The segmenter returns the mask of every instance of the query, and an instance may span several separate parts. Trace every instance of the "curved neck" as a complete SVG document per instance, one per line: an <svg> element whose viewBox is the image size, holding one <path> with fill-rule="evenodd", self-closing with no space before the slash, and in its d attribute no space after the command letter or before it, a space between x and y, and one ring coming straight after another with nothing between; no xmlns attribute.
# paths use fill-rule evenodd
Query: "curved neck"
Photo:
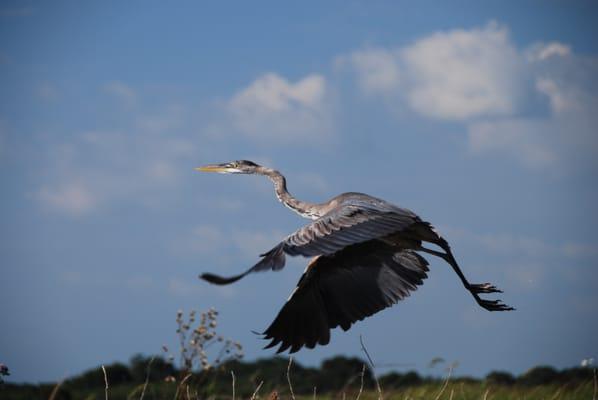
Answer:
<svg viewBox="0 0 598 400"><path fill-rule="evenodd" d="M285 177L278 171L262 167L259 173L269 178L274 183L275 191L277 198L287 207L305 218L316 219L322 215L317 204L310 203L301 201L292 196L287 190Z"/></svg>

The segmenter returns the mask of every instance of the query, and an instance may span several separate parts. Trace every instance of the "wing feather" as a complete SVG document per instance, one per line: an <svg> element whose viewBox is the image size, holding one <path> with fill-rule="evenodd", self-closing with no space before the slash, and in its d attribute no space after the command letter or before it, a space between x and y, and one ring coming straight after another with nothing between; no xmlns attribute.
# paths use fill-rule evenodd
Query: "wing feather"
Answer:
<svg viewBox="0 0 598 400"><path fill-rule="evenodd" d="M328 213L297 230L266 253L262 254L262 260L241 274L229 277L224 277L210 273L201 274L201 278L215 284L229 284L236 281L253 272L282 269L286 263L285 254L293 256L300 255L310 257L321 255L330 256L348 247L393 235L401 234L408 238L412 236L425 240L442 240L428 223L424 222L414 213L381 200L366 195L353 193L345 196L344 201ZM409 263L413 257L403 255L407 258L394 261L401 263ZM416 259L416 265L421 261ZM392 268L392 262L387 266Z"/></svg>
<svg viewBox="0 0 598 400"><path fill-rule="evenodd" d="M284 252L290 255L314 256L319 255L330 255L348 246L387 236L391 234L399 232L420 221L418 217L410 211L385 203L387 207L380 207L374 208L370 205L363 207L351 204L339 206L332 211L298 230L283 240Z"/></svg>
<svg viewBox="0 0 598 400"><path fill-rule="evenodd" d="M289 349L291 353L297 351L304 346L312 348L317 344L329 343L330 337L330 329L340 326L343 330L348 330L352 324L396 303L406 297L420 285L427 276L427 261L413 251L398 248L380 241L371 241L350 246L332 255L319 257L313 262L300 279L297 287L272 323L264 332L265 338L271 340L269 347L279 346L278 353Z"/></svg>

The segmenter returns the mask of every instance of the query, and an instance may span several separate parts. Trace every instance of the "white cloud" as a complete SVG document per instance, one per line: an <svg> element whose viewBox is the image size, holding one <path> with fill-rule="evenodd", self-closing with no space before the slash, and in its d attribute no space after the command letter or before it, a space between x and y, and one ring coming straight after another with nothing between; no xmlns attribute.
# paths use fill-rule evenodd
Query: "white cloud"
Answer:
<svg viewBox="0 0 598 400"><path fill-rule="evenodd" d="M598 125L598 116L595 111L598 107L598 96L594 90L598 82L584 79L585 74L598 76L598 63L585 64L580 61L563 69L547 67L546 76L537 77L535 88L537 92L547 100L548 108L544 115L496 119L470 123L468 127L469 146L474 154L482 154L497 151L510 155L525 165L537 169L551 168L561 174L575 168L593 168L598 151L598 136L596 132Z"/></svg>
<svg viewBox="0 0 598 400"><path fill-rule="evenodd" d="M247 87L234 94L226 105L227 114L232 120L233 127L239 132L251 138L261 142L292 143L319 141L331 133L331 123L330 108L327 98L327 91L325 78L320 75L309 75L295 83L291 83L283 77L273 73L268 73L257 79Z"/></svg>
<svg viewBox="0 0 598 400"><path fill-rule="evenodd" d="M69 183L60 183L56 186L43 186L38 193L39 200L46 205L72 215L77 216L85 214L92 210L96 204L94 196L86 186L80 183L74 182Z"/></svg>
<svg viewBox="0 0 598 400"><path fill-rule="evenodd" d="M520 86L517 78L521 67L517 51L510 42L507 28L494 23L488 23L485 27L469 30L454 30L446 32L439 32L423 38L406 47L385 49L381 48L353 52L348 59L356 72L359 86L368 94L393 95L399 99L403 98L411 109L427 117L452 120L464 120L474 117L489 115L507 115L512 114L517 104ZM397 107L397 102L391 102L391 107Z"/></svg>
<svg viewBox="0 0 598 400"><path fill-rule="evenodd" d="M549 58L554 56L563 57L567 56L571 54L571 50L570 46L557 42L551 42L549 43L539 43L532 46L527 52L527 57L529 61L543 61Z"/></svg>
<svg viewBox="0 0 598 400"><path fill-rule="evenodd" d="M549 168L560 173L583 166L592 168L594 158L598 156L598 118L595 111L598 107L598 59L576 55L568 45L558 42L538 43L521 50L511 42L507 27L491 22L482 27L438 32L422 38L405 47L368 49L354 52L349 56L339 57L343 64L349 63L356 73L358 86L367 94L380 96L390 109L402 116L407 108L424 117L445 120L461 121L468 133L469 145L472 154L481 155L488 153L507 154L529 167L539 169Z"/></svg>
<svg viewBox="0 0 598 400"><path fill-rule="evenodd" d="M361 89L366 93L374 94L379 93L391 93L396 90L400 82L400 71L397 60L397 55L391 51L382 48L378 49L370 49L353 52L348 58L343 57L338 60L340 64L344 64L348 62L358 71L358 83Z"/></svg>
<svg viewBox="0 0 598 400"><path fill-rule="evenodd" d="M444 119L465 119L482 115L509 115L515 110L518 95L517 80L519 66L517 52L510 43L507 28L491 23L480 29L458 30L437 33L422 39L404 49L402 56L406 70L411 79L411 86L408 90L408 102L414 110L426 116Z"/></svg>

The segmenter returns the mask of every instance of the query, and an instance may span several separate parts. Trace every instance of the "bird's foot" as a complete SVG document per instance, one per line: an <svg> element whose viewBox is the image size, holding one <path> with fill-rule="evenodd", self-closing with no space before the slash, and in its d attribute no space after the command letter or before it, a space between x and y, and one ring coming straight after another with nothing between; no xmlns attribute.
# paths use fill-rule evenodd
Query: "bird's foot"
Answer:
<svg viewBox="0 0 598 400"><path fill-rule="evenodd" d="M469 290L473 293L479 294L480 293L502 293L502 290L499 289L490 283L484 283L480 284L469 284Z"/></svg>
<svg viewBox="0 0 598 400"><path fill-rule="evenodd" d="M505 304L500 300L489 300L478 298L476 298L478 304L482 307L489 311L509 311L514 310L516 309L512 307Z"/></svg>

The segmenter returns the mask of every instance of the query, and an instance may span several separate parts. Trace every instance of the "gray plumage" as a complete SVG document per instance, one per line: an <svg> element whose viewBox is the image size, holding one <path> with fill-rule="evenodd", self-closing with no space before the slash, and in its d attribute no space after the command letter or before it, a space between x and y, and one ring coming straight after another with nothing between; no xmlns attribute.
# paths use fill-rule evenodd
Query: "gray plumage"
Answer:
<svg viewBox="0 0 598 400"><path fill-rule="evenodd" d="M278 199L288 208L313 221L285 238L269 251L261 255L262 259L247 271L233 277L223 277L209 273L201 274L201 278L213 284L230 284L253 272L283 269L287 255L314 257L301 277L295 290L274 321L264 332L265 338L271 340L267 347L280 345L277 352L286 351L295 352L304 346L312 349L316 344L325 345L330 341L330 330L338 326L347 331L353 323L392 305L406 297L420 285L427 276L428 262L415 251L419 251L440 257L449 263L478 304L489 311L503 311L514 310L499 301L482 299L478 294L502 292L490 284L469 284L453 256L449 244L428 224L411 211L362 193L344 193L322 204L313 204L298 200L289 194L284 176L277 171L260 166L250 161L242 160L223 164L208 165L197 169L201 171L240 174L257 174L266 176L273 181ZM444 251L437 251L421 246L424 242L436 245Z"/></svg>

